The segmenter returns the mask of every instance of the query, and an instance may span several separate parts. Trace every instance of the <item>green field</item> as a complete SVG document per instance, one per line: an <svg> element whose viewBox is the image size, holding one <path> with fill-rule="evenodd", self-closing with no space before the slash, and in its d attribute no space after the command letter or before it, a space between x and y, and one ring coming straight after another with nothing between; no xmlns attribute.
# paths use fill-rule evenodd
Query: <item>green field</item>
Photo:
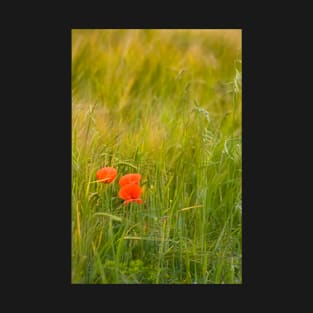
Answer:
<svg viewBox="0 0 313 313"><path fill-rule="evenodd" d="M242 162L241 151L242 145L241 30L72 30L72 252L72 284L242 284ZM125 206L118 196L120 176L140 172L143 204L131 203ZM95 182L97 170L105 166L115 167L118 172L117 178L110 184Z"/></svg>

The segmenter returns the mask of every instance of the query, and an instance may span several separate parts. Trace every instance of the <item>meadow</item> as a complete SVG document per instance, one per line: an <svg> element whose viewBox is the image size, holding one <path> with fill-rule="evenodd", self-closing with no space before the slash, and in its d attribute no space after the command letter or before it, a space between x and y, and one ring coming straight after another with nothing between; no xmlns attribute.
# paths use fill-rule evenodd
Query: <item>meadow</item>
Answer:
<svg viewBox="0 0 313 313"><path fill-rule="evenodd" d="M177 30L129 29L81 30L72 30L72 172L71 271L73 284L242 284L242 100L241 71L242 63L241 30ZM142 203L131 202L126 205L118 195L120 177L130 173L141 173ZM96 180L96 171L105 166L115 168L119 174L112 183L101 183Z"/></svg>

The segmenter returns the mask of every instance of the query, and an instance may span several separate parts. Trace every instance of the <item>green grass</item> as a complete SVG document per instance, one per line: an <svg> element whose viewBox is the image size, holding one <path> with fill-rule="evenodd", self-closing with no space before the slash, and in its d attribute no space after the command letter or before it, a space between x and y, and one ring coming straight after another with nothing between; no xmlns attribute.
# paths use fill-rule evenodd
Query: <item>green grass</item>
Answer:
<svg viewBox="0 0 313 313"><path fill-rule="evenodd" d="M241 259L242 232L241 189L242 160L241 149L241 30L129 30L72 30L72 284L237 284L242 282ZM128 173L140 173L142 177L141 183L143 204L132 203L126 207L118 196L118 179ZM114 166L118 171L118 178L112 184L94 183L96 170L104 166Z"/></svg>

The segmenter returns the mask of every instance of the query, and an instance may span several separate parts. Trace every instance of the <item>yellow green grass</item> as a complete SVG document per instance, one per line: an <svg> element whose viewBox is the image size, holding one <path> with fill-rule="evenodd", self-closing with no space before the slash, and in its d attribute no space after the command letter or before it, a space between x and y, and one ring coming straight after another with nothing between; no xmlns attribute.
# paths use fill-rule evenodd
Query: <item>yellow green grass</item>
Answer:
<svg viewBox="0 0 313 313"><path fill-rule="evenodd" d="M242 162L241 149L241 30L72 30L72 270L72 284L237 284L242 282L241 259L242 232L241 189ZM143 204L132 203L124 207L123 200L118 198L118 179L129 172L142 174ZM118 171L118 178L111 184L94 183L96 170L104 166L114 166Z"/></svg>

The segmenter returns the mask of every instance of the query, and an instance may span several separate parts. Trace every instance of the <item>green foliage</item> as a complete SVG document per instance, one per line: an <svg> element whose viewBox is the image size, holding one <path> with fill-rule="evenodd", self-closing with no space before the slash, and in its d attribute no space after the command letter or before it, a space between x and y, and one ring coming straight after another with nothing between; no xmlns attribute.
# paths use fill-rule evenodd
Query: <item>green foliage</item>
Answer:
<svg viewBox="0 0 313 313"><path fill-rule="evenodd" d="M201 284L241 283L241 179L242 167L241 146L241 31L236 30L72 30L72 282L98 284ZM118 179L126 173L142 173L143 205L133 203L124 207L122 200L118 198ZM95 183L95 173L102 166L114 166L118 171L118 178L110 184Z"/></svg>

